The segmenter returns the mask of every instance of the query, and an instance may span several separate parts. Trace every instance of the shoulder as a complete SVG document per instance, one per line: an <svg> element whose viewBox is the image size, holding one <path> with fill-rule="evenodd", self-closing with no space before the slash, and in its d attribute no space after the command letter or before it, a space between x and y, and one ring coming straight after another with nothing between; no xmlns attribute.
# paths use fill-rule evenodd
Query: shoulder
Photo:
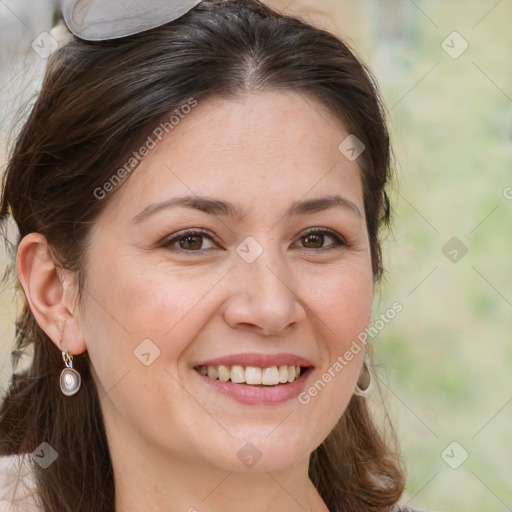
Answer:
<svg viewBox="0 0 512 512"><path fill-rule="evenodd" d="M16 455L12 456L0 456L0 512L33 512L40 511L43 509L37 504L36 493L36 488L30 455Z"/></svg>

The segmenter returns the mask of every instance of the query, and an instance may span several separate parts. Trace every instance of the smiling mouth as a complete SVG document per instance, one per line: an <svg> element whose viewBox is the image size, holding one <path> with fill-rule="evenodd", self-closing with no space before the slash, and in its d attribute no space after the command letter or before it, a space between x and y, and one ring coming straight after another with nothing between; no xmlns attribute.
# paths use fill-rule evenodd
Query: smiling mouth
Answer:
<svg viewBox="0 0 512 512"><path fill-rule="evenodd" d="M264 386L276 386L282 384L292 383L297 379L306 371L308 367L288 365L273 366L264 368L253 366L234 365L230 366L224 365L203 365L193 368L202 375L215 380L219 380L223 382L230 382L237 384L266 387Z"/></svg>

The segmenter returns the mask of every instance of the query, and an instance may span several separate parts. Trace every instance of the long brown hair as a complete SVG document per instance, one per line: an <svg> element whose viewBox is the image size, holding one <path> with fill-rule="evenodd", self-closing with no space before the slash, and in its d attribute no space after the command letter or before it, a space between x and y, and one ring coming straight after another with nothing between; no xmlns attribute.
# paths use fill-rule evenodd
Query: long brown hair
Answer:
<svg viewBox="0 0 512 512"><path fill-rule="evenodd" d="M89 235L97 217L116 194L115 190L98 199L97 193L128 160L164 116L178 110L193 98L197 101L214 96L232 97L257 90L293 90L320 101L336 114L347 129L364 143L366 149L359 159L373 270L376 282L382 275L379 227L390 222L390 210L385 188L391 177L391 150L381 100L371 73L338 37L295 18L279 14L256 0L206 0L179 19L145 32L115 40L89 42L73 37L50 56L42 89L12 148L3 181L0 209L0 223L5 227L11 214L19 230L19 241L32 231L45 235L56 265L76 273L79 300L83 290ZM59 374L63 367L61 353L36 322L27 303L16 323L16 347L12 354L15 372L17 356L32 347L34 356L28 369L13 374L0 409L0 455L30 453L45 440L61 455L48 469L34 468L38 495L46 512L113 512L115 508L114 477L98 394L91 373L87 351L74 359L83 380L81 391L72 398L62 396L59 386ZM404 488L403 468L396 449L375 424L364 397L354 396L333 431L311 455L309 474L330 511L387 511L397 502Z"/></svg>

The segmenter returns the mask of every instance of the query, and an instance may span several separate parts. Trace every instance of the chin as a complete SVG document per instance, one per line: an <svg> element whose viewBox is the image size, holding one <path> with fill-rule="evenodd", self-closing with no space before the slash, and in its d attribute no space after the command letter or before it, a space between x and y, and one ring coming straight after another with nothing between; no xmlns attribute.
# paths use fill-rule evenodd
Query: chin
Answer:
<svg viewBox="0 0 512 512"><path fill-rule="evenodd" d="M261 473L287 470L297 464L309 455L323 439L321 437L315 445L313 433L296 430L284 429L277 436L278 423L272 428L266 428L263 433L261 428L251 427L245 428L243 435L230 432L234 437L224 438L223 442L212 440L211 446L215 446L215 450L211 450L203 457L209 460L211 464L224 471L248 473Z"/></svg>

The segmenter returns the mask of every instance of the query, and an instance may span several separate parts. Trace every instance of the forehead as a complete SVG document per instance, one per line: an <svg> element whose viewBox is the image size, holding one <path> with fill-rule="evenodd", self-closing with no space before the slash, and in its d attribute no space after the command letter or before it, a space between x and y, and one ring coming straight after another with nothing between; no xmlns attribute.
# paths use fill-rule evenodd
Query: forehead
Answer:
<svg viewBox="0 0 512 512"><path fill-rule="evenodd" d="M187 114L174 118L173 128L145 157L108 208L126 218L132 211L145 207L148 201L163 201L175 195L207 195L252 205L265 204L272 198L280 203L297 200L309 194L315 195L341 192L362 206L362 187L358 163L346 158L338 147L350 135L339 118L318 101L302 93L286 91L266 91L246 94L233 98L214 97L197 102L193 108L184 110Z"/></svg>

